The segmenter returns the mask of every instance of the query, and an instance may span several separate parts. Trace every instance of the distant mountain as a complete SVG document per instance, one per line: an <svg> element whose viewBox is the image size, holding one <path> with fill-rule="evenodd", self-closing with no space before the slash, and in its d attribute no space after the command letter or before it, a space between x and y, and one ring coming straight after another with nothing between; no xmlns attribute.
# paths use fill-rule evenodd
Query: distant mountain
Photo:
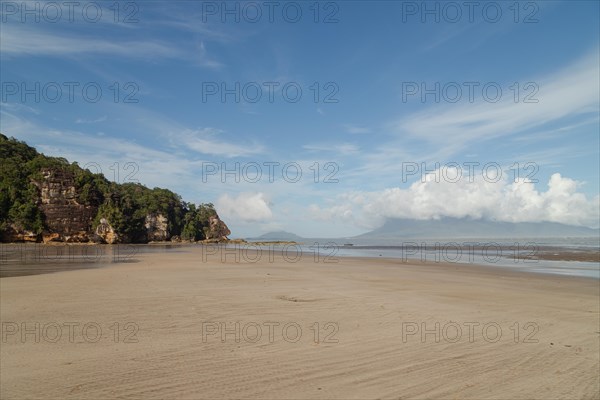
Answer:
<svg viewBox="0 0 600 400"><path fill-rule="evenodd" d="M358 238L391 238L398 237L431 238L458 237L466 238L483 237L493 238L532 237L567 237L571 236L582 237L598 237L600 233L599 229L594 229L551 222L539 222L535 223L529 222L514 223L497 221L450 218L443 218L436 220L389 219L382 227L369 232L356 237Z"/></svg>
<svg viewBox="0 0 600 400"><path fill-rule="evenodd" d="M303 238L293 233L288 232L284 231L272 231L274 232L269 232L262 235L256 238L251 239L265 240L269 240L290 241L298 241L303 240Z"/></svg>

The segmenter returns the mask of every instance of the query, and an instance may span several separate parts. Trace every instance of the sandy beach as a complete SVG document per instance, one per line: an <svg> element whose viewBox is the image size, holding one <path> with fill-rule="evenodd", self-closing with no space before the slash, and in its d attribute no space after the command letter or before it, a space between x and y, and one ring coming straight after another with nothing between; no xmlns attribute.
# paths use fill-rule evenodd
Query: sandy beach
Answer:
<svg viewBox="0 0 600 400"><path fill-rule="evenodd" d="M181 252L139 255L139 262L94 269L0 279L2 336L0 355L0 394L3 399L47 398L98 399L118 398L259 399L378 399L382 398L455 399L600 399L600 328L599 309L600 289L598 280L516 272L499 268L451 264L413 264L383 259L341 258L328 263L308 255L295 262L276 254L263 255L259 262L235 261L235 254L207 256L200 246Z"/></svg>

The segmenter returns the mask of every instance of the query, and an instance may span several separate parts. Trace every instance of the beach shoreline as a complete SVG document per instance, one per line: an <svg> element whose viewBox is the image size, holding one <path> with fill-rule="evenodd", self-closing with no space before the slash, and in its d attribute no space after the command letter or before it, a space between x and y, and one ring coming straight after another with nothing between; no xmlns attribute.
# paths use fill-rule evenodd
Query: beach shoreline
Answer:
<svg viewBox="0 0 600 400"><path fill-rule="evenodd" d="M203 242L190 243L170 242L155 242L147 244L124 244L98 245L80 244L6 243L0 244L0 278L103 267L115 264L139 262L138 255L147 253L200 251L204 255L220 255L223 262L228 256L237 262L250 263L266 258L270 259L270 254L277 254L292 262L298 257L307 256L325 263L336 262L346 258L367 258L400 260L402 264L435 264L466 265L489 268L501 268L539 274L570 275L600 279L600 250L595 247L584 247L578 248L551 246L528 247L494 243L487 247L481 245L450 243L446 245L426 243L403 246L376 246L372 245L340 246L333 243L314 243L308 245L304 243L275 241L263 242L249 242L234 240L225 243ZM238 255L232 258L232 252Z"/></svg>
<svg viewBox="0 0 600 400"><path fill-rule="evenodd" d="M305 255L293 263L278 253L253 263L236 262L232 249L224 262L221 254L208 254L192 246L185 252L139 253L137 263L115 264L102 268L0 279L2 336L0 389L2 398L286 398L290 399L357 398L468 398L475 399L538 398L597 398L599 389L599 289L596 279L528 273L502 268L455 264L401 263L394 259L340 257L334 264Z"/></svg>

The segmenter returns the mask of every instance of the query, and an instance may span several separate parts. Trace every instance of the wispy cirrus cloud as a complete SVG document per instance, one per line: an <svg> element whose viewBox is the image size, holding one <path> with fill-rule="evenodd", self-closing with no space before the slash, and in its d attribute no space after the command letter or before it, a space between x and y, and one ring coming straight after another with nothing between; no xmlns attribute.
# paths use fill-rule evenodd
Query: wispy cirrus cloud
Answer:
<svg viewBox="0 0 600 400"><path fill-rule="evenodd" d="M220 137L225 133L222 130L208 127L194 130L188 129L171 135L172 141L175 145L184 147L192 150L197 153L214 156L230 158L243 157L264 153L265 149L263 145L256 143L237 144L226 141Z"/></svg>
<svg viewBox="0 0 600 400"><path fill-rule="evenodd" d="M81 55L98 56L111 56L135 59L176 59L187 60L206 68L217 69L224 66L208 53L205 43L200 40L190 41L194 47L185 49L181 44L162 40L156 38L123 40L109 40L105 35L98 37L91 35L76 35L66 32L58 32L38 26L24 29L16 25L4 24L0 38L0 46L3 56L10 57L40 56L53 57L64 57Z"/></svg>
<svg viewBox="0 0 600 400"><path fill-rule="evenodd" d="M33 28L23 29L17 26L6 24L3 29L0 41L3 54L11 56L26 56L30 55L41 56L52 56L56 57L81 54L115 55L135 58L140 57L152 57L181 58L186 54L165 42L140 40L118 41L80 36L76 37L66 34L54 33L47 29Z"/></svg>
<svg viewBox="0 0 600 400"><path fill-rule="evenodd" d="M367 134L372 132L371 128L353 124L345 124L342 126L347 133L354 134Z"/></svg>
<svg viewBox="0 0 600 400"><path fill-rule="evenodd" d="M107 120L109 118L105 115L102 116L94 119L77 118L75 121L76 124L91 124L103 122Z"/></svg>
<svg viewBox="0 0 600 400"><path fill-rule="evenodd" d="M538 103L515 102L512 93L505 93L499 102L495 103L481 101L471 104L450 104L430 107L425 110L396 121L390 125L391 130L398 134L407 135L443 146L453 146L457 151L476 141L485 141L496 138L512 135L569 117L595 113L599 111L600 72L598 61L598 49L557 73L534 81L540 87L536 96Z"/></svg>
<svg viewBox="0 0 600 400"><path fill-rule="evenodd" d="M32 107L25 104L16 102L17 103L0 102L0 109L7 110L13 112L23 112L30 113L35 115L39 115L40 111L35 108Z"/></svg>
<svg viewBox="0 0 600 400"><path fill-rule="evenodd" d="M360 148L356 145L351 143L329 143L331 144L323 143L319 144L311 144L303 145L302 148L310 152L329 152L336 153L340 155L347 155L356 154L360 152Z"/></svg>
<svg viewBox="0 0 600 400"><path fill-rule="evenodd" d="M137 118L130 114L130 120L144 120L146 124L137 127L154 136L159 146L149 144L141 136L139 141L132 137L125 139L103 133L94 133L71 129L59 129L48 126L41 126L29 118L21 116L22 112L5 109L0 110L1 116L0 130L3 134L24 140L51 155L64 157L84 164L90 162L101 162L107 166L114 162L124 163L133 162L139 166L139 180L147 185L154 186L168 187L175 183L195 185L202 173L202 163L210 160L211 156L228 158L248 156L266 151L259 143L240 144L228 141L223 136L223 131L213 128L201 128L194 130L185 127L155 113L149 114L147 110L140 108L135 111ZM82 129L91 125L82 123ZM109 125L106 130L112 130Z"/></svg>

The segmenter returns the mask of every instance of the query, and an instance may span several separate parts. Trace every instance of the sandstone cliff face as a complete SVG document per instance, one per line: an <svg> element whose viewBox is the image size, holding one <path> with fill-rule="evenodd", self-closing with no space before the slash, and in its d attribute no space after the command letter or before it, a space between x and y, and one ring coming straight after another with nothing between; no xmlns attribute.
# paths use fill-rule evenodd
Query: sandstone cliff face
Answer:
<svg viewBox="0 0 600 400"><path fill-rule="evenodd" d="M206 233L206 239L209 239L227 240L227 236L231 235L231 232L225 223L216 215L209 217L209 226Z"/></svg>
<svg viewBox="0 0 600 400"><path fill-rule="evenodd" d="M171 238L168 231L168 219L161 214L150 214L146 216L145 226L147 233L147 241L165 241Z"/></svg>
<svg viewBox="0 0 600 400"><path fill-rule="evenodd" d="M90 240L89 234L92 227L92 222L97 212L97 207L81 205L77 202L78 197L73 174L67 171L46 169L42 170L43 179L34 183L39 189L40 197L38 206L44 214L48 230L41 235L44 242L52 241L71 242L86 242Z"/></svg>

